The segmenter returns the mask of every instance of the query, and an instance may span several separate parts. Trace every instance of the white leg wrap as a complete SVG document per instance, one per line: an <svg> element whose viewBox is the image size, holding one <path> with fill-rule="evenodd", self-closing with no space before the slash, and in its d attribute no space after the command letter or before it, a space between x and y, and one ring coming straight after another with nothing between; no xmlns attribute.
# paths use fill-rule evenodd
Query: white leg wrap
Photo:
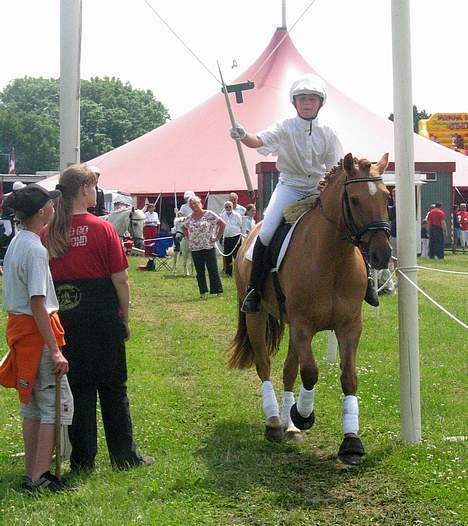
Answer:
<svg viewBox="0 0 468 526"><path fill-rule="evenodd" d="M268 418L275 416L279 417L279 408L278 404L272 383L269 381L263 381L261 391L262 391L263 407L264 413L267 419Z"/></svg>
<svg viewBox="0 0 468 526"><path fill-rule="evenodd" d="M307 390L301 385L299 396L297 402L297 409L300 415L305 418L309 417L314 409L315 389L314 387L312 390Z"/></svg>
<svg viewBox="0 0 468 526"><path fill-rule="evenodd" d="M294 404L295 400L293 392L285 391L283 395L282 407L281 416L281 421L284 427L288 427L292 422L290 415L290 409Z"/></svg>
<svg viewBox="0 0 468 526"><path fill-rule="evenodd" d="M353 433L357 434L359 430L359 417L358 400L356 396L352 395L348 395L344 397L342 405L342 426L343 434Z"/></svg>

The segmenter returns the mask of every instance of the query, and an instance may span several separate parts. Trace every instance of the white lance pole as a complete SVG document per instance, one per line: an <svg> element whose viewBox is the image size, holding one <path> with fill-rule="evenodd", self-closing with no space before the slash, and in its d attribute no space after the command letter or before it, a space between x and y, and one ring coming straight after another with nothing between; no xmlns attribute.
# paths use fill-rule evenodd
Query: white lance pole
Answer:
<svg viewBox="0 0 468 526"><path fill-rule="evenodd" d="M246 161L242 147L241 141L237 138L236 144L244 176L249 194L252 196L254 192L252 184L248 170ZM236 128L236 121L234 115L225 83L223 77L219 63L218 64L218 68L221 82L226 104L228 111L232 128Z"/></svg>
<svg viewBox="0 0 468 526"><path fill-rule="evenodd" d="M411 281L417 283L416 258L416 221L415 196L413 118L410 30L410 0L392 0L392 40L393 62L395 157L398 261L402 271ZM399 330L400 360L400 400L402 437L405 442L420 442L421 436L419 352L418 292L406 279L398 274Z"/></svg>

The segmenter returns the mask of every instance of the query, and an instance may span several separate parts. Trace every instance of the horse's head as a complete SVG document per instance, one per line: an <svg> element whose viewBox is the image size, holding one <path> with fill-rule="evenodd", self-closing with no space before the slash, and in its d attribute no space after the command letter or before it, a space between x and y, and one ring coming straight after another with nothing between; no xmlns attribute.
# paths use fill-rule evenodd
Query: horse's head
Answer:
<svg viewBox="0 0 468 526"><path fill-rule="evenodd" d="M130 216L130 221L132 236L137 247L138 246L142 246L144 235L143 237L143 232L144 222L145 216L143 211L139 209L132 209Z"/></svg>
<svg viewBox="0 0 468 526"><path fill-rule="evenodd" d="M376 269L387 268L391 253L391 247L389 241L389 228L387 202L389 193L383 181L382 175L388 164L388 153L384 154L378 163L373 164L366 159L357 159L349 152L343 159L342 166L345 173L343 203L343 213L345 225L351 233L356 243L362 246L367 253L369 262Z"/></svg>

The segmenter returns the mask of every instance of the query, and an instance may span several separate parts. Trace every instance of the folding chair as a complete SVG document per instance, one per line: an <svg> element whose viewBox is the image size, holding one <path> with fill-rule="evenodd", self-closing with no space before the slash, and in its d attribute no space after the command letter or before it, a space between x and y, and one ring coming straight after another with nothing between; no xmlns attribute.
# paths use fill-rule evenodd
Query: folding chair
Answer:
<svg viewBox="0 0 468 526"><path fill-rule="evenodd" d="M173 246L173 237L171 233L165 232L161 232L156 235L152 256L154 257L156 271L161 270L166 270L170 272L172 270L170 262L171 257L168 254L168 249Z"/></svg>

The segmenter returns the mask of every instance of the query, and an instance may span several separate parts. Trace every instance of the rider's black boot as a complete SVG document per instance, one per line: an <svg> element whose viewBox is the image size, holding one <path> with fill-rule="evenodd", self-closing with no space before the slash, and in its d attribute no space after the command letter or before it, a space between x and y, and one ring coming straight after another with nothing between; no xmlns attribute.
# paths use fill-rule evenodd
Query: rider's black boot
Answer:
<svg viewBox="0 0 468 526"><path fill-rule="evenodd" d="M247 294L241 307L241 311L248 313L257 312L260 310L261 294L261 290L263 286L265 271L265 265L264 260L266 247L261 243L260 238L257 238L253 251L251 272L249 286L247 292Z"/></svg>
<svg viewBox="0 0 468 526"><path fill-rule="evenodd" d="M373 280L371 268L363 253L364 260L366 264L367 274L367 288L364 300L370 305L374 307L378 307L380 303L377 291Z"/></svg>

